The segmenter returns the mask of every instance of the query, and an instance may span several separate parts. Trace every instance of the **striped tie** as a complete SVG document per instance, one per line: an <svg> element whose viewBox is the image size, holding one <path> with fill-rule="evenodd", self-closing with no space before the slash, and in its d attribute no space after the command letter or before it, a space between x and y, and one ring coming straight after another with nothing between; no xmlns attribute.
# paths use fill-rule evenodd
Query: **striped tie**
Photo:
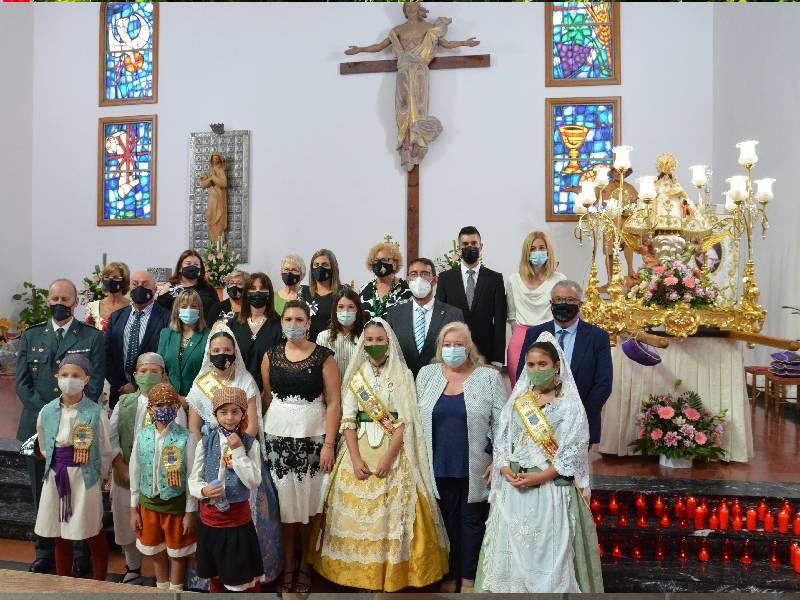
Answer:
<svg viewBox="0 0 800 600"><path fill-rule="evenodd" d="M422 307L416 307L415 332L415 340L418 353L420 353L424 344L425 338L425 332L426 310Z"/></svg>

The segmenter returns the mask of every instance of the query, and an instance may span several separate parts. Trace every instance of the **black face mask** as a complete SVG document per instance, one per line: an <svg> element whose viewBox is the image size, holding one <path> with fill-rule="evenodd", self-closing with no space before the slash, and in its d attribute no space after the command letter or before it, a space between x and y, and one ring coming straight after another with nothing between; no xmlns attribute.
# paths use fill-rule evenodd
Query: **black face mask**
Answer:
<svg viewBox="0 0 800 600"><path fill-rule="evenodd" d="M49 307L51 314L56 321L62 321L66 320L70 317L72 313L72 309L66 305L60 304L56 304Z"/></svg>
<svg viewBox="0 0 800 600"><path fill-rule="evenodd" d="M324 266L319 266L321 267L314 268L312 272L315 278L319 282L323 282L327 281L331 278L332 274L332 269Z"/></svg>
<svg viewBox="0 0 800 600"><path fill-rule="evenodd" d="M242 296L243 290L241 287L231 286L227 288L227 293L230 299L238 300Z"/></svg>
<svg viewBox="0 0 800 600"><path fill-rule="evenodd" d="M564 304L551 304L551 311L555 320L559 323L565 323L571 320L580 312L580 305L563 303Z"/></svg>
<svg viewBox="0 0 800 600"><path fill-rule="evenodd" d="M281 272L281 277L286 286L294 286L300 281L301 277L295 273L289 272Z"/></svg>
<svg viewBox="0 0 800 600"><path fill-rule="evenodd" d="M468 246L461 249L461 254L463 261L467 264L473 264L478 261L480 255L480 251L478 247L472 246Z"/></svg>
<svg viewBox="0 0 800 600"><path fill-rule="evenodd" d="M139 305L146 304L152 299L154 294L153 291L143 286L139 286L132 289L130 295L131 299L134 303Z"/></svg>
<svg viewBox="0 0 800 600"><path fill-rule="evenodd" d="M182 268L181 273L183 277L189 280L198 280L200 273L200 268L196 266L187 266Z"/></svg>
<svg viewBox="0 0 800 600"><path fill-rule="evenodd" d="M394 265L390 262L381 260L378 260L373 263L372 272L378 277L386 276L394 273L395 269Z"/></svg>
<svg viewBox="0 0 800 600"><path fill-rule="evenodd" d="M247 300L249 305L254 308L262 308L266 306L268 302L269 298L269 293L265 291L252 291L248 293Z"/></svg>
<svg viewBox="0 0 800 600"><path fill-rule="evenodd" d="M235 359L235 354L217 354L215 355L211 355L210 359L214 367L220 370L224 370L234 363Z"/></svg>
<svg viewBox="0 0 800 600"><path fill-rule="evenodd" d="M119 292L122 288L122 282L114 279L103 279L103 285L104 289L110 293L114 293Z"/></svg>

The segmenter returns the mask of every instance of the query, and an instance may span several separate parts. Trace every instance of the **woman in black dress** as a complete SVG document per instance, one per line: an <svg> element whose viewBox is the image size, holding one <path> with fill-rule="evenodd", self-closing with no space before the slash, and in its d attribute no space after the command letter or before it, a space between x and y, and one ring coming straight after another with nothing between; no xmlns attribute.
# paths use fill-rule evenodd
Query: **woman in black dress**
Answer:
<svg viewBox="0 0 800 600"><path fill-rule="evenodd" d="M206 320L211 327L217 321L221 320L226 321L236 318L241 311L242 304L245 303L244 294L244 288L250 275L246 271L237 270L230 273L227 278L226 287L227 298L213 305L208 315L206 315Z"/></svg>
<svg viewBox="0 0 800 600"><path fill-rule="evenodd" d="M320 249L313 254L311 261L311 268L309 272L309 286L302 286L298 295L298 299L305 301L309 306L311 314L310 340L314 341L319 333L329 327L330 323L333 298L341 287L338 262L333 252L326 249Z"/></svg>
<svg viewBox="0 0 800 600"><path fill-rule="evenodd" d="M194 289L200 297L203 305L204 317L210 314L212 306L218 302L219 298L215 289L207 282L205 268L202 258L196 251L190 249L182 252L177 262L172 276L166 283L159 286L157 303L171 312L175 298L185 289Z"/></svg>

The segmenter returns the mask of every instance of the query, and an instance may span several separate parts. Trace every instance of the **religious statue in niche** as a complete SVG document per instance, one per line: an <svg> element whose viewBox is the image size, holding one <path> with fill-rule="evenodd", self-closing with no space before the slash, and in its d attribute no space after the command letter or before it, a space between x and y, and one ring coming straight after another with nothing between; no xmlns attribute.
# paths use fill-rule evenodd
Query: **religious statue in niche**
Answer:
<svg viewBox="0 0 800 600"><path fill-rule="evenodd" d="M208 202L206 211L209 240L212 245L217 243L220 237L225 242L225 233L228 224L227 179L224 159L221 153L215 151L210 157L210 168L208 172L201 174L200 179L201 187L207 190L208 196Z"/></svg>
<svg viewBox="0 0 800 600"><path fill-rule="evenodd" d="M386 39L379 43L364 47L350 46L345 52L348 56L364 52L373 53L381 52L390 46L397 59L397 72L395 94L395 108L398 131L397 146L403 167L410 172L424 157L430 143L442 132L442 123L428 112L429 94L429 64L434 58L438 48L452 49L462 46L475 47L480 42L473 37L463 41L448 41L445 37L451 18L439 17L432 23L426 21L428 10L420 3L404 3L402 8L407 22L393 28Z"/></svg>

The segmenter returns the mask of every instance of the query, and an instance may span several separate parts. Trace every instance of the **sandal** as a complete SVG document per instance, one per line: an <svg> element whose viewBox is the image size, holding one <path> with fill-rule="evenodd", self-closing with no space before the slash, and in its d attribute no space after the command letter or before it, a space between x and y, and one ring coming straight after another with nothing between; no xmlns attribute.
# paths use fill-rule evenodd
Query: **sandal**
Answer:
<svg viewBox="0 0 800 600"><path fill-rule="evenodd" d="M294 584L294 570L289 570L285 571L281 574L281 579L280 583L276 587L276 593L287 593L291 592ZM288 581L286 580L288 575Z"/></svg>
<svg viewBox="0 0 800 600"><path fill-rule="evenodd" d="M295 593L302 593L300 594L308 593L313 583L312 578L314 573L309 571L304 568L299 568L297 575L297 579L294 584L291 591ZM307 579L308 584L300 580L301 576Z"/></svg>

